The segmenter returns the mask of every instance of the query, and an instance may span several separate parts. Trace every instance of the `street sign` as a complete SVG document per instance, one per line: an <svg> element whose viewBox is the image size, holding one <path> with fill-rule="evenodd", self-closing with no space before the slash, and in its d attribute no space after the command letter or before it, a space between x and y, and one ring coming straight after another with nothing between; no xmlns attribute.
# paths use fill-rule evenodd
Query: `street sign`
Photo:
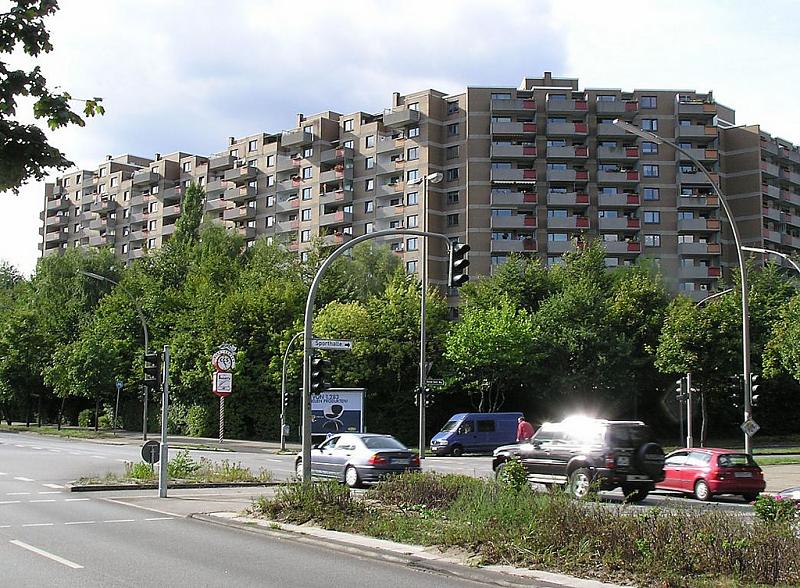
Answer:
<svg viewBox="0 0 800 588"><path fill-rule="evenodd" d="M160 445L159 441L155 440L148 440L142 447L141 453L143 460L147 463L153 464L158 462L160 457Z"/></svg>
<svg viewBox="0 0 800 588"><path fill-rule="evenodd" d="M437 387L441 387L445 385L444 379L438 378L428 378L425 383L429 386Z"/></svg>
<svg viewBox="0 0 800 588"><path fill-rule="evenodd" d="M233 370L236 364L234 353L227 349L220 349L212 355L212 364L215 370L219 372L229 372Z"/></svg>
<svg viewBox="0 0 800 588"><path fill-rule="evenodd" d="M232 388L233 374L226 372L215 372L213 375L212 392L219 397L225 397L232 394Z"/></svg>
<svg viewBox="0 0 800 588"><path fill-rule="evenodd" d="M742 423L740 427L744 433L751 437L757 433L760 427L752 418L748 418L744 423Z"/></svg>
<svg viewBox="0 0 800 588"><path fill-rule="evenodd" d="M312 339L312 348L326 350L352 350L352 341L350 340L315 339Z"/></svg>
<svg viewBox="0 0 800 588"><path fill-rule="evenodd" d="M121 381L116 381L116 387L117 391L120 391L123 387L123 382Z"/></svg>

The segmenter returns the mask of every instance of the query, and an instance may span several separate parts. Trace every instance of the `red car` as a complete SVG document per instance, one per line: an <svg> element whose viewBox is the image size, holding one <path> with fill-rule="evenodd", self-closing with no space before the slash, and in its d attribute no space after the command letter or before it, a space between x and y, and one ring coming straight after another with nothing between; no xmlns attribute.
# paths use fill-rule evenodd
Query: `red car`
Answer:
<svg viewBox="0 0 800 588"><path fill-rule="evenodd" d="M734 450L710 448L678 449L666 456L664 467L665 479L655 485L657 489L677 491L692 494L699 500L706 501L719 494L738 494L751 503L765 488L765 481L761 469L751 457L745 453Z"/></svg>

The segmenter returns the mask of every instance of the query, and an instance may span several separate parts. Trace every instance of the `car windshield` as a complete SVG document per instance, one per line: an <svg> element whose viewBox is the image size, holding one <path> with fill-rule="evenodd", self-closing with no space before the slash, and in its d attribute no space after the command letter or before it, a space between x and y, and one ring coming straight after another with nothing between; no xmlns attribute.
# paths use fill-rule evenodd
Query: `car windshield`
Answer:
<svg viewBox="0 0 800 588"><path fill-rule="evenodd" d="M640 425L612 425L608 431L608 442L611 446L618 447L638 447L644 443L651 440L651 436L648 428Z"/></svg>
<svg viewBox="0 0 800 588"><path fill-rule="evenodd" d="M384 449L407 450L405 446L394 438L390 436L378 436L374 437L369 437L361 438L366 447L370 449Z"/></svg>
<svg viewBox="0 0 800 588"><path fill-rule="evenodd" d="M754 467L756 464L750 456L746 454L740 454L723 454L718 456L718 465L721 467L738 467L747 466Z"/></svg>
<svg viewBox="0 0 800 588"><path fill-rule="evenodd" d="M459 422L455 420L450 420L452 421L449 421L442 427L441 432L446 432L453 431L457 427Z"/></svg>

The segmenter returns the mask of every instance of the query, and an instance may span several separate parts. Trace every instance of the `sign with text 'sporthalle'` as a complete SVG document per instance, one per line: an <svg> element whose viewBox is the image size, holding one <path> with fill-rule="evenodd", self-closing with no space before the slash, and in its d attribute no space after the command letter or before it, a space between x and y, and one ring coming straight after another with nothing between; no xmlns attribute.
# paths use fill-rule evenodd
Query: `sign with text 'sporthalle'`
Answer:
<svg viewBox="0 0 800 588"><path fill-rule="evenodd" d="M363 432L363 407L364 388L331 388L320 394L311 394L312 434L342 433L346 432L353 433Z"/></svg>

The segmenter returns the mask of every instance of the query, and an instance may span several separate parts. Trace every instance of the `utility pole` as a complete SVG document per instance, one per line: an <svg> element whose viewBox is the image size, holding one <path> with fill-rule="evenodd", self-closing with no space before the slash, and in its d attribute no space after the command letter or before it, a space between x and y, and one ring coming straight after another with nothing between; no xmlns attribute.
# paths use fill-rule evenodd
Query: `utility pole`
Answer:
<svg viewBox="0 0 800 588"><path fill-rule="evenodd" d="M169 345L164 345L163 350L162 410L161 434L160 457L159 482L159 497L163 498L167 498L168 468L168 449L167 432L169 401L168 396L169 362L170 364Z"/></svg>

